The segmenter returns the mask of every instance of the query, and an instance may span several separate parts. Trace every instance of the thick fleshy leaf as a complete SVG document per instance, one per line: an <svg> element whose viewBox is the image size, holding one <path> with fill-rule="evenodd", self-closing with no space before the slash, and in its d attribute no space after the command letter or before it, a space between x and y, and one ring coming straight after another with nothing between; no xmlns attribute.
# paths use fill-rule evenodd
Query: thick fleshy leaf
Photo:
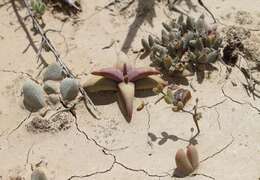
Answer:
<svg viewBox="0 0 260 180"><path fill-rule="evenodd" d="M174 176L179 177L183 177L188 176L192 171L193 173L193 168L183 149L179 149L176 154L175 159L176 165L177 167L174 172Z"/></svg>
<svg viewBox="0 0 260 180"><path fill-rule="evenodd" d="M135 87L134 83L128 82L130 83L121 82L123 83L119 83L118 86L120 94L121 95L126 109L127 117L129 119L126 119L130 122L132 117L133 109L133 101L135 93Z"/></svg>
<svg viewBox="0 0 260 180"><path fill-rule="evenodd" d="M137 80L142 79L146 77L152 75L156 75L161 73L157 70L152 68L134 68L132 71L128 72L128 77L129 81L133 82Z"/></svg>
<svg viewBox="0 0 260 180"><path fill-rule="evenodd" d="M93 71L91 74L99 76L103 76L105 77L116 81L119 82L123 81L124 77L123 79L123 72L116 68L104 68L102 69L101 69L97 71Z"/></svg>
<svg viewBox="0 0 260 180"><path fill-rule="evenodd" d="M163 80L163 79L158 76L154 75L150 75L152 76L149 76L145 78L135 81L135 86L136 90L143 90L152 89L156 87L160 84L164 86L168 85L167 84L167 82Z"/></svg>
<svg viewBox="0 0 260 180"><path fill-rule="evenodd" d="M35 82L31 80L27 80L24 84L23 86L23 90L24 100L23 101L26 108L28 110L32 112L35 112L41 109L45 106L45 101L44 92L41 87L41 86L36 83Z"/></svg>
<svg viewBox="0 0 260 180"><path fill-rule="evenodd" d="M117 91L117 83L114 81L110 79L102 77L103 76L93 76L84 83L83 86L84 89L89 92L108 91Z"/></svg>
<svg viewBox="0 0 260 180"><path fill-rule="evenodd" d="M115 67L121 71L122 71L123 75L125 71L125 73L132 71L131 70L133 69L132 65L123 61L119 61L117 62Z"/></svg>
<svg viewBox="0 0 260 180"><path fill-rule="evenodd" d="M189 160L194 170L195 169L199 166L199 156L196 148L194 147L196 146L190 145L187 147L187 151L186 153Z"/></svg>

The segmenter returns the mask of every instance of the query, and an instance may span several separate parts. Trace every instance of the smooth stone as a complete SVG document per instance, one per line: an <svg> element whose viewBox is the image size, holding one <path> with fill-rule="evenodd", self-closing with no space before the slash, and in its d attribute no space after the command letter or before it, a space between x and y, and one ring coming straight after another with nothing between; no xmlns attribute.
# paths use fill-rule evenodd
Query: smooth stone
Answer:
<svg viewBox="0 0 260 180"><path fill-rule="evenodd" d="M65 79L61 81L60 88L60 92L62 96L63 100L70 101L76 98L78 94L79 90L79 82L77 80L70 78L65 78Z"/></svg>
<svg viewBox="0 0 260 180"><path fill-rule="evenodd" d="M53 63L49 65L48 66L45 71L43 75L43 81L51 80L58 81L62 80L65 76L65 75L61 66L56 63Z"/></svg>
<svg viewBox="0 0 260 180"><path fill-rule="evenodd" d="M25 108L32 112L35 112L39 110L45 106L45 101L44 92L40 85L31 80L27 80L24 84L23 87L23 91L24 99L23 101Z"/></svg>
<svg viewBox="0 0 260 180"><path fill-rule="evenodd" d="M55 81L49 80L48 80L44 82L44 86L43 87L44 91L48 94L57 94L59 91L59 83Z"/></svg>

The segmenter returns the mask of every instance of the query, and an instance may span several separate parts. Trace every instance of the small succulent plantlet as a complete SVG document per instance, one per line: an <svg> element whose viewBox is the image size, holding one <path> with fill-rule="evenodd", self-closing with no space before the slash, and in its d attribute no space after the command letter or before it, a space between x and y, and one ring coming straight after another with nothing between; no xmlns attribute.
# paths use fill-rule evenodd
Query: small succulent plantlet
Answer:
<svg viewBox="0 0 260 180"><path fill-rule="evenodd" d="M62 96L63 100L68 101L70 101L76 98L78 94L79 90L79 84L77 80L70 78L65 78L65 79L61 81L60 88L60 92Z"/></svg>
<svg viewBox="0 0 260 180"><path fill-rule="evenodd" d="M60 67L57 63L53 63L49 65L48 65L43 75L43 81L51 80L55 81L59 81L62 80L65 76L65 75L61 66Z"/></svg>
<svg viewBox="0 0 260 180"><path fill-rule="evenodd" d="M96 71L93 71L92 74L95 75L93 78L86 82L83 86L87 91L91 92L111 90L114 91L118 91L122 98L124 105L126 109L127 116L126 118L129 123L132 117L133 107L133 101L135 94L135 90L151 89L155 87L159 84L162 84L162 86L166 86L166 82L156 75L160 74L160 72L154 69L149 67L145 68L138 68L134 67L129 64L121 62L118 62L115 67L108 68L104 68Z"/></svg>
<svg viewBox="0 0 260 180"><path fill-rule="evenodd" d="M31 175L31 180L47 180L47 178L44 172L44 171L41 170L37 168L37 169L34 170Z"/></svg>
<svg viewBox="0 0 260 180"><path fill-rule="evenodd" d="M185 89L178 89L174 92L173 93L173 89L169 87L167 88L166 92L163 91L163 87L161 87L160 85L156 87L152 90L156 93L159 94L161 93L162 94L164 99L167 104L172 104L173 106L173 110L176 111L182 110L185 105L191 98L191 94L189 90Z"/></svg>
<svg viewBox="0 0 260 180"><path fill-rule="evenodd" d="M41 0L31 0L31 6L35 16L40 19L41 19L41 18L45 12L46 10L46 4Z"/></svg>
<svg viewBox="0 0 260 180"><path fill-rule="evenodd" d="M24 105L26 109L32 112L35 112L41 109L45 106L45 101L44 92L41 87L41 86L36 83L35 82L31 80L27 80L24 84L22 88L24 98L23 101Z"/></svg>
<svg viewBox="0 0 260 180"><path fill-rule="evenodd" d="M163 23L164 28L161 33L161 39L150 36L148 37L148 41L142 38L142 44L146 54L150 54L150 58L153 64L161 69L171 75L179 74L183 76L192 75L199 72L204 71L208 66L217 61L220 57L220 48L222 44L222 39L217 31L217 27L214 25L210 26L205 22L204 15L202 15L196 20L190 17L187 17L186 22L182 15L176 20L172 20L169 24Z"/></svg>
<svg viewBox="0 0 260 180"><path fill-rule="evenodd" d="M176 177L185 177L191 174L199 165L199 158L197 150L194 145L189 145L187 148L186 155L185 152L183 149L179 149L176 154L175 159L176 164L176 168L173 175Z"/></svg>

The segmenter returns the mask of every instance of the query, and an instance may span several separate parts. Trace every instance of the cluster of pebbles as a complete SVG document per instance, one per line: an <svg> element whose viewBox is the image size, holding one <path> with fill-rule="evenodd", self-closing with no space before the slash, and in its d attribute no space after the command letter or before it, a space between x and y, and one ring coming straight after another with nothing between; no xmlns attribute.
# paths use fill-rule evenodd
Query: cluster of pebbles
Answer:
<svg viewBox="0 0 260 180"><path fill-rule="evenodd" d="M64 75L63 70L58 64L54 63L48 66L45 71L43 75L43 84L41 85L37 83L32 80L27 80L24 84L22 90L23 88L23 97L24 97L23 101L25 108L31 112L36 112L40 110L48 105L54 105L58 104L60 97L64 102L68 102L74 100L77 96L79 92L79 82L76 80L71 78L65 77L65 73Z"/></svg>

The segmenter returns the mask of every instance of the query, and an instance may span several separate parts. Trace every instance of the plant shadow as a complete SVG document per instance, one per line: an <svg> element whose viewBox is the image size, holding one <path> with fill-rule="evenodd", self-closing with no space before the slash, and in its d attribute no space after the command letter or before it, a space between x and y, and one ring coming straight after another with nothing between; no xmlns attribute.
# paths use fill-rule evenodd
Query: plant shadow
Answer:
<svg viewBox="0 0 260 180"><path fill-rule="evenodd" d="M137 12L136 15L134 22L130 25L128 33L120 50L126 54L127 54L136 35L138 31L142 24L146 21L152 26L153 26L153 18L156 17L155 9L155 0L138 0L138 6L136 12Z"/></svg>

